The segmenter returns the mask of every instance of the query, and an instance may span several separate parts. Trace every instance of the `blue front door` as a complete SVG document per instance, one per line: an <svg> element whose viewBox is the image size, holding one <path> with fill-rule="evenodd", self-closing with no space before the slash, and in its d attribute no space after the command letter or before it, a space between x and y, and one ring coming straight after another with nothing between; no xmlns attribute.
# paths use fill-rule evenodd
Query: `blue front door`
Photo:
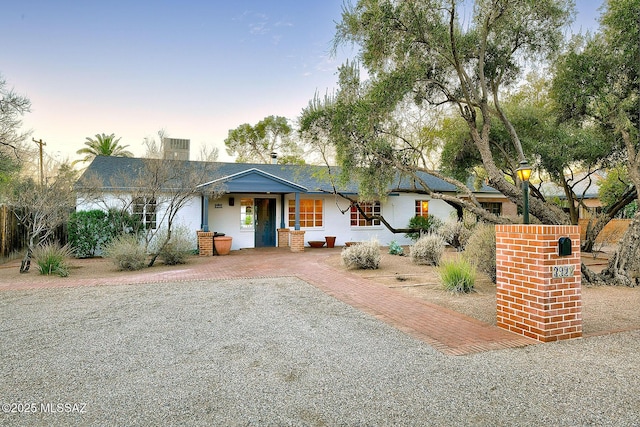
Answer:
<svg viewBox="0 0 640 427"><path fill-rule="evenodd" d="M276 241L276 200L271 198L266 198L262 199L258 198L255 201L255 242L255 247L275 247Z"/></svg>

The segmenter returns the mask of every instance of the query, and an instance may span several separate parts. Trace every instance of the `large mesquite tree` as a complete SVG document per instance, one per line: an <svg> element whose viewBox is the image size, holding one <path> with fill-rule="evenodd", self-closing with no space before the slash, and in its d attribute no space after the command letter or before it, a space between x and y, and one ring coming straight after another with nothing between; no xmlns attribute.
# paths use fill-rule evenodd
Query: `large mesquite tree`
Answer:
<svg viewBox="0 0 640 427"><path fill-rule="evenodd" d="M554 92L566 119L575 120L584 124L597 126L612 138L612 149L619 153L626 164L629 180L635 188L636 200L640 191L640 2L636 0L608 0L600 21L601 25L600 32L591 37L581 49L577 48L564 55L558 65L555 79ZM605 281L610 283L633 284L640 271L640 212L633 220L608 268L603 272Z"/></svg>
<svg viewBox="0 0 640 427"><path fill-rule="evenodd" d="M360 46L359 64L367 71L368 81L362 82L354 64L343 66L340 71L340 89L330 102L311 104L303 113L301 128L319 134L318 127L329 133L336 146L338 159L346 173L358 173L360 181L371 190L384 188L398 170L413 176L416 186L433 196L458 205L495 222L505 220L491 217L473 197L465 182L441 174L425 166L424 144L403 136L397 117L399 107L407 108L408 101L416 108L453 108L464 121L472 144L482 162L490 184L515 203L522 205L523 196L515 171L525 156L518 133L501 103L504 89L517 82L525 66L533 59L542 59L557 52L563 40L562 27L571 19L572 2L565 0L476 1L472 10L461 10L463 2L452 0L391 1L387 0L360 0L352 7L347 7L337 27L336 45L352 42ZM545 223L552 224L568 223L568 216L555 205L533 198L530 203L531 213ZM429 172L457 186L461 197L432 193L426 184L418 179L417 171ZM500 165L496 161L491 143L492 119L500 122L508 136L510 148Z"/></svg>

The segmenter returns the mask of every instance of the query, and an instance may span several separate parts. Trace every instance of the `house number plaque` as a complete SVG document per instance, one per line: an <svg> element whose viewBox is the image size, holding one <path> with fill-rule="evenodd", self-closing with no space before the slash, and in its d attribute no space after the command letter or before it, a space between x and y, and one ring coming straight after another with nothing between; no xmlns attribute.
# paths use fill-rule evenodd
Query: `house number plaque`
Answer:
<svg viewBox="0 0 640 427"><path fill-rule="evenodd" d="M571 277L574 275L575 267L574 265L562 265L558 266L553 266L552 269L552 277L555 278L562 278Z"/></svg>

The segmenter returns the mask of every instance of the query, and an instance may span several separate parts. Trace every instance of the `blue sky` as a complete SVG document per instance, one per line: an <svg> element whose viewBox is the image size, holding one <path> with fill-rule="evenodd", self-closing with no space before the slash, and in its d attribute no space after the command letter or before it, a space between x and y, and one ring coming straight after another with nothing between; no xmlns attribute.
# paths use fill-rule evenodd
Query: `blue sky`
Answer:
<svg viewBox="0 0 640 427"><path fill-rule="evenodd" d="M45 154L57 159L76 159L75 151L82 148L86 137L101 133L114 133L137 155L144 154L143 139L163 128L173 137L191 139L193 159L202 144L219 147L221 160L230 161L223 147L228 131L244 123L254 124L268 115L280 115L295 120L317 90L322 93L335 87L337 67L353 54L348 48L340 49L336 57L329 55L336 24L341 15L343 0L137 1L52 1L10 0L2 8L3 35L0 41L0 72L9 85L32 100L32 112L24 117L25 128L33 130L33 137L46 141ZM571 28L574 32L597 27L598 8L603 0L577 0L578 18Z"/></svg>

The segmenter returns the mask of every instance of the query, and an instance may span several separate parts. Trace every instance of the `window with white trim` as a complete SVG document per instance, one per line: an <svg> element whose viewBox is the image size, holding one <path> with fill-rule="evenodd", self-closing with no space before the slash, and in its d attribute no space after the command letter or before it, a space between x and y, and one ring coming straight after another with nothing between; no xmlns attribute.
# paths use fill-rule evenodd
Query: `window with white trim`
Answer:
<svg viewBox="0 0 640 427"><path fill-rule="evenodd" d="M361 227L380 226L380 219L375 219L368 221L360 212L355 206L351 206L350 211L350 223L352 227ZM381 214L381 207L380 202L377 201L372 203L367 202L359 203L359 205L363 212L369 217Z"/></svg>
<svg viewBox="0 0 640 427"><path fill-rule="evenodd" d="M304 228L323 227L323 199L300 199L300 227ZM288 219L289 227L295 227L295 200L288 200Z"/></svg>
<svg viewBox="0 0 640 427"><path fill-rule="evenodd" d="M144 229L156 229L157 227L156 221L157 221L156 207L156 202L155 198L149 197L137 197L133 199L133 214L135 218L139 220L142 225Z"/></svg>
<svg viewBox="0 0 640 427"><path fill-rule="evenodd" d="M415 203L415 216L425 217L425 218L429 216L429 201L425 200L416 200Z"/></svg>
<svg viewBox="0 0 640 427"><path fill-rule="evenodd" d="M242 198L240 201L241 210L240 213L240 229L254 229L254 211L255 213L254 204L254 199L250 198Z"/></svg>

